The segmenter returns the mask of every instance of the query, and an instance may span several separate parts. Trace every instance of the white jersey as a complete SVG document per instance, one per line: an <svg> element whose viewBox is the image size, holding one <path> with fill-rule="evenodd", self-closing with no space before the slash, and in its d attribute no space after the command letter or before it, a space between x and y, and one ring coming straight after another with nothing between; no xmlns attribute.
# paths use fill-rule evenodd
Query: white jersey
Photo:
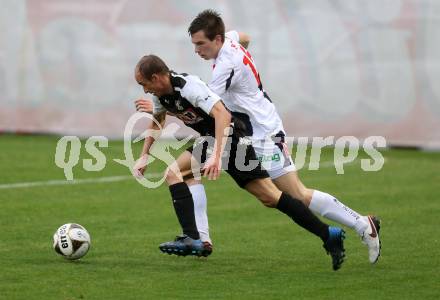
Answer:
<svg viewBox="0 0 440 300"><path fill-rule="evenodd" d="M234 31L229 31L226 35L225 41L214 62L212 79L209 86L212 91L221 97L226 107L232 111L243 113L249 116L250 121L253 133L253 140L263 140L284 130L281 119L269 97L265 92L260 81L260 77L252 58L248 51L238 43L238 32Z"/></svg>

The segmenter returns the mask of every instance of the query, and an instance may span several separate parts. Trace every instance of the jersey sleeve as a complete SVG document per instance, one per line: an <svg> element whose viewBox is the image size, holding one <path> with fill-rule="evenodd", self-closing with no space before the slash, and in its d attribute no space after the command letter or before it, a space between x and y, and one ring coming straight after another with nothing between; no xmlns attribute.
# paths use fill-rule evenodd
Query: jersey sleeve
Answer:
<svg viewBox="0 0 440 300"><path fill-rule="evenodd" d="M225 37L230 39L238 43L239 41L239 35L238 31L232 30L230 31L229 31L225 33Z"/></svg>
<svg viewBox="0 0 440 300"><path fill-rule="evenodd" d="M158 97L153 95L152 97L153 107L153 114L156 114L161 113L166 111L165 107L163 107L158 98Z"/></svg>
<svg viewBox="0 0 440 300"><path fill-rule="evenodd" d="M204 82L199 79L194 78L187 81L184 87L181 91L181 95L191 103L194 107L198 107L208 114L209 114L212 108L221 98L217 94L210 90Z"/></svg>

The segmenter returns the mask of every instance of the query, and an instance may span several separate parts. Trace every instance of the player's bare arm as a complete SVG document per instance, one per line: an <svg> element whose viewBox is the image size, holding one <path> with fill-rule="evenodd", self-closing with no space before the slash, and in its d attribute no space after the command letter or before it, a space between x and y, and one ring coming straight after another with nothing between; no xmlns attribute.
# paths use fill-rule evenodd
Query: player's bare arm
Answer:
<svg viewBox="0 0 440 300"><path fill-rule="evenodd" d="M250 36L246 33L242 32L238 32L239 38L239 45L240 43L243 47L247 49L249 45L250 41Z"/></svg>
<svg viewBox="0 0 440 300"><path fill-rule="evenodd" d="M136 110L140 112L142 112L152 114L153 112L154 105L152 100L150 99L139 99L135 101ZM167 110L167 115L174 116L175 116L174 114L168 111Z"/></svg>
<svg viewBox="0 0 440 300"><path fill-rule="evenodd" d="M207 176L209 180L215 180L219 177L221 169L221 159L224 148L226 143L230 125L231 121L231 116L221 101L219 101L211 108L210 114L215 120L215 139L214 152L208 160L203 168L205 177Z"/></svg>
<svg viewBox="0 0 440 300"><path fill-rule="evenodd" d="M145 138L143 148L140 157L136 162L133 168L133 174L138 177L143 176L146 169L149 152L151 147L157 138L159 138L161 133L161 129L164 125L166 116L166 112L162 112L153 115L154 120L148 125L146 129L148 133ZM159 122L160 128L158 125Z"/></svg>

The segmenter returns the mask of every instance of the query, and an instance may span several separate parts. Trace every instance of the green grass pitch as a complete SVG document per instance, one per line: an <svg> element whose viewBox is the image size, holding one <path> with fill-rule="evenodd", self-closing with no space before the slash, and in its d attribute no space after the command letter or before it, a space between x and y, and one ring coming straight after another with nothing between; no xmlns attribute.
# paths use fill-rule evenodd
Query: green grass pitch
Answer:
<svg viewBox="0 0 440 300"><path fill-rule="evenodd" d="M258 299L440 299L440 244L438 220L440 213L440 153L403 150L387 150L382 152L386 160L384 167L380 172L363 172L358 159L345 167L345 175L336 175L335 169L328 166L317 171L300 170L300 175L305 185L331 193L361 214L374 213L382 218L382 255L376 266L368 263L367 250L353 231L347 228L347 238L345 244L347 259L339 271L332 271L330 257L325 254L319 239L306 232L276 210L266 208L251 196L237 187L225 172L217 182L206 182L210 226L215 252L208 258L182 257L169 256L159 252L158 247L160 243L174 238L179 229L166 186L148 191L131 179L108 183L89 183L74 185L47 185L22 188L0 188L0 299ZM1 135L0 140L0 185L24 182L45 181L64 178L63 170L55 166L54 159L57 137ZM52 236L58 226L70 222L76 222L86 227L92 236L92 248L84 258L75 262L65 260L52 250ZM76 179L124 175L129 175L128 170L112 161L113 158L123 158L123 146L121 141L110 141L108 148L102 149L107 158L106 168L99 172L87 172L82 169L82 161L72 170ZM321 161L333 161L333 149L325 149ZM156 164L149 172L157 172L164 169ZM91 158L84 150L84 141L81 158Z"/></svg>

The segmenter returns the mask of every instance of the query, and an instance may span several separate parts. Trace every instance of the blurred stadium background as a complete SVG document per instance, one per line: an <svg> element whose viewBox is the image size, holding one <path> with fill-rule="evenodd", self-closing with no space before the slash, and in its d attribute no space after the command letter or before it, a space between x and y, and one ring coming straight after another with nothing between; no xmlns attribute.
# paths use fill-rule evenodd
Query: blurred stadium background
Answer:
<svg viewBox="0 0 440 300"><path fill-rule="evenodd" d="M8 132L72 134L81 136L102 135L113 138L122 138L125 123L134 109L132 101L142 96L142 90L133 79L133 67L142 55L152 53L162 56L173 70L198 74L205 82L210 80L210 66L195 54L187 32L188 24L198 12L209 7L220 11L228 28L246 32L251 36L250 50L256 60L265 88L276 104L285 124L288 134L292 136L336 136L349 135L363 138L373 135L385 136L389 145L440 148L440 31L439 27L440 3L434 0L306 1L283 0L271 1L203 1L91 0L0 0L0 131Z"/></svg>

